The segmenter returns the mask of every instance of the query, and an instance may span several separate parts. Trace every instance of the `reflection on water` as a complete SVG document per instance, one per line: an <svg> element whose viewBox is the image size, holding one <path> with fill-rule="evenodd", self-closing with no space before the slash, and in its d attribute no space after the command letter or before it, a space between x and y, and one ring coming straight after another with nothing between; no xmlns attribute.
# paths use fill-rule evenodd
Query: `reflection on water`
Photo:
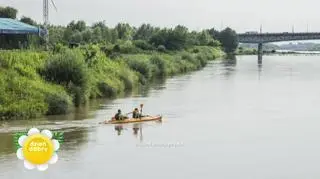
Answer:
<svg viewBox="0 0 320 179"><path fill-rule="evenodd" d="M14 138L13 133L0 133L0 156L8 154L14 153L16 150L13 140Z"/></svg>
<svg viewBox="0 0 320 179"><path fill-rule="evenodd" d="M139 124L134 124L132 130L133 128L133 135L137 137L139 130L141 126L141 123L139 127Z"/></svg>
<svg viewBox="0 0 320 179"><path fill-rule="evenodd" d="M75 151L79 150L80 147L81 149L81 145L88 143L89 137L88 138L89 129L87 128L77 128L71 131L68 131L64 132L64 141L62 145L61 150L66 151Z"/></svg>
<svg viewBox="0 0 320 179"><path fill-rule="evenodd" d="M141 86L135 89L132 94L133 97L148 97L150 95L151 89L156 90L156 91L163 90L165 89L165 85L164 85L167 79L165 78L158 78L154 79L150 82L147 84L143 86Z"/></svg>
<svg viewBox="0 0 320 179"><path fill-rule="evenodd" d="M133 135L136 137L138 137L139 131L140 133L140 138L141 142L143 140L142 135L142 124L140 123L136 123L132 125ZM123 130L128 130L128 129L123 127L125 126L121 124L119 125L115 125L115 130L117 131L117 135L119 136L121 135Z"/></svg>
<svg viewBox="0 0 320 179"><path fill-rule="evenodd" d="M233 75L236 70L237 60L237 58L233 55L229 55L227 56L228 58L220 62L223 64L224 68L223 69L223 77L227 79L229 79L229 77Z"/></svg>
<svg viewBox="0 0 320 179"><path fill-rule="evenodd" d="M121 135L121 133L123 129L123 125L115 125L115 130L116 130L118 135Z"/></svg>
<svg viewBox="0 0 320 179"><path fill-rule="evenodd" d="M157 125L158 126L162 124L162 122L160 121L154 121L150 122L142 123L124 124L120 124L114 125L114 129L116 132L117 136L119 136L123 135L123 131L128 131L132 130L132 135L140 140L140 142L143 142L143 126L153 126Z"/></svg>
<svg viewBox="0 0 320 179"><path fill-rule="evenodd" d="M261 77L262 65L262 60L263 56L262 55L258 55L258 71L259 81Z"/></svg>

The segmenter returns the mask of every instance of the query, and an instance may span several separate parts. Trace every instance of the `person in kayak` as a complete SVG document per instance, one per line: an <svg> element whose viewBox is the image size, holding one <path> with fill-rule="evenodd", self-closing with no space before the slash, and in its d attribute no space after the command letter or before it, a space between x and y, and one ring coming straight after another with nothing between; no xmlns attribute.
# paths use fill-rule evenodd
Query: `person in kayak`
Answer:
<svg viewBox="0 0 320 179"><path fill-rule="evenodd" d="M140 116L140 114L138 108L135 108L133 112L132 113L132 118L139 118Z"/></svg>
<svg viewBox="0 0 320 179"><path fill-rule="evenodd" d="M121 114L121 110L119 108L118 111L115 115L114 118L117 120L122 120L127 118Z"/></svg>

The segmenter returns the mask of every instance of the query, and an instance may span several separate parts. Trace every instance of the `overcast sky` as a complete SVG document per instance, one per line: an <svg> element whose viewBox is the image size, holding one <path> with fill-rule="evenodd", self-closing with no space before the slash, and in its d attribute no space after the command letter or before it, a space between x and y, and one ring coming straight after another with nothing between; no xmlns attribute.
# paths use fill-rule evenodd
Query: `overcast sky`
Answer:
<svg viewBox="0 0 320 179"><path fill-rule="evenodd" d="M154 0L54 0L59 12L54 11L53 6L51 6L50 13L50 22L54 24L60 24L65 25L72 20L85 20L88 24L92 24L93 22L105 20L109 26L113 26L119 22L127 22L133 25L138 26L144 23L149 23L156 26L166 27L171 27L180 24L184 25L193 30L197 30L214 27L220 30L223 27L229 26L238 32L253 31L259 31L261 23L263 32L291 32L294 24L294 31L307 31L308 26L310 31L320 31L320 15L319 4L317 0L219 0ZM42 22L42 0L0 0L0 6L13 6L19 10L19 17L23 15L31 17L37 21Z"/></svg>

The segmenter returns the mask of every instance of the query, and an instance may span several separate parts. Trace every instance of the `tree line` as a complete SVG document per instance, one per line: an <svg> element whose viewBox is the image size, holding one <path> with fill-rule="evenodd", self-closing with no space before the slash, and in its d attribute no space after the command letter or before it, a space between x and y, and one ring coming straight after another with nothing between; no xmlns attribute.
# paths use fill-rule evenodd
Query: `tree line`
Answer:
<svg viewBox="0 0 320 179"><path fill-rule="evenodd" d="M178 25L173 28L161 28L153 26L150 24L143 24L139 27L132 26L127 23L119 23L114 27L108 27L104 21L95 23L90 26L81 20L79 21L72 21L66 26L61 26L51 25L48 27L49 33L49 38L50 46L53 47L59 44L65 45L76 44L106 44L104 45L113 44L123 44L127 42L132 42L137 47L144 50L155 50L164 51L181 50L193 46L205 46L222 47L226 53L233 53L236 49L238 45L237 33L232 29L228 27L221 31L219 31L214 28L203 30L199 32L195 31L191 31L186 27L182 25ZM5 18L17 19L18 10L11 7L0 7L0 17ZM29 17L22 16L19 21L36 26L42 26ZM30 40L30 38L27 40L32 43L45 43L42 41ZM8 38L0 38L0 41L8 41Z"/></svg>

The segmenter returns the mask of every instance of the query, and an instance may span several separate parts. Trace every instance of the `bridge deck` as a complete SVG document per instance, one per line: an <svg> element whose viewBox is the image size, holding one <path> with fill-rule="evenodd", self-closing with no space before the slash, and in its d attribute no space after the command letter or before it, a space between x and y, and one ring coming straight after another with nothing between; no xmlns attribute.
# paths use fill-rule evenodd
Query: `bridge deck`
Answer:
<svg viewBox="0 0 320 179"><path fill-rule="evenodd" d="M275 42L286 41L305 40L319 40L320 38L320 32L302 32L294 33L285 32L281 33L242 33L238 34L238 39L240 43L262 43Z"/></svg>

